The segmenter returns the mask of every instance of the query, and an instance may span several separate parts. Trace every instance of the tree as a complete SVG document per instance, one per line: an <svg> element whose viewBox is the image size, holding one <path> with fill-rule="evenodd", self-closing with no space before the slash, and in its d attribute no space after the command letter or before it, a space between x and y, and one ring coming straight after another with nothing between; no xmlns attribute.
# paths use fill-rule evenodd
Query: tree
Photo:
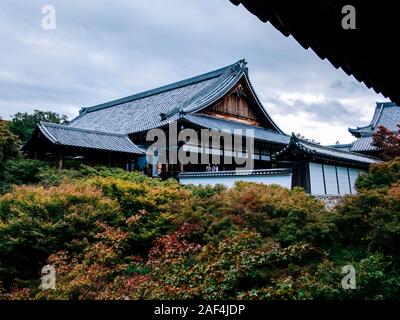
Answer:
<svg viewBox="0 0 400 320"><path fill-rule="evenodd" d="M51 111L44 111L34 110L34 114L23 113L19 112L12 116L12 120L10 124L10 128L11 132L18 136L22 142L26 142L31 136L37 124L41 122L41 121L54 123L59 124L63 124L68 123L68 119L66 115L62 115Z"/></svg>
<svg viewBox="0 0 400 320"><path fill-rule="evenodd" d="M378 131L373 134L373 145L379 148L381 157L385 160L390 160L400 156L400 126L398 123L398 132L393 132L383 126L379 126Z"/></svg>
<svg viewBox="0 0 400 320"><path fill-rule="evenodd" d="M0 195L8 188L8 183L5 182L5 172L6 162L11 159L18 157L19 153L19 148L20 142L17 136L11 133L9 129L9 123L5 121L0 119Z"/></svg>
<svg viewBox="0 0 400 320"><path fill-rule="evenodd" d="M12 133L9 129L9 123L5 121L0 119L0 167L3 162L7 160L15 157L18 155L19 143L18 137Z"/></svg>

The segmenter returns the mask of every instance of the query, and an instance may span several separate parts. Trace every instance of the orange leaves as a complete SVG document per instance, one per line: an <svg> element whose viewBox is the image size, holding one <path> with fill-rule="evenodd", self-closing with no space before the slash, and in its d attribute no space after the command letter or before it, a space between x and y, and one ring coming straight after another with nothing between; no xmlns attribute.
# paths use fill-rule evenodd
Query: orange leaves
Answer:
<svg viewBox="0 0 400 320"><path fill-rule="evenodd" d="M192 233L198 229L198 225L189 224L185 223L174 232L173 233L160 238L155 241L154 244L149 253L149 261L150 265L157 266L163 264L168 263L168 259L173 259L185 254L190 253L194 253L200 250L201 246L198 244L189 242L186 238L188 238Z"/></svg>

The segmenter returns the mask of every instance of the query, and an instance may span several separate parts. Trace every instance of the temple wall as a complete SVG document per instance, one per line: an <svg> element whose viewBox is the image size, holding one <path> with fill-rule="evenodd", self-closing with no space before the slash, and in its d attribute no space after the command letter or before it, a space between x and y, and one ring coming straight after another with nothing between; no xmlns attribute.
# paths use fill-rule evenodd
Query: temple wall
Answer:
<svg viewBox="0 0 400 320"><path fill-rule="evenodd" d="M190 185L188 184L197 185L210 185L214 186L218 184L221 184L227 187L233 187L237 181L253 182L267 184L267 185L276 184L286 188L291 188L292 174L283 175L279 175L249 175L243 176L239 175L235 176L222 176L214 177L216 176L193 177L180 177L179 182L183 185Z"/></svg>
<svg viewBox="0 0 400 320"><path fill-rule="evenodd" d="M356 178L364 171L360 170L351 168L315 163L309 163L309 169L311 188L311 194L316 195L329 195L336 196L334 195L356 194L355 184Z"/></svg>

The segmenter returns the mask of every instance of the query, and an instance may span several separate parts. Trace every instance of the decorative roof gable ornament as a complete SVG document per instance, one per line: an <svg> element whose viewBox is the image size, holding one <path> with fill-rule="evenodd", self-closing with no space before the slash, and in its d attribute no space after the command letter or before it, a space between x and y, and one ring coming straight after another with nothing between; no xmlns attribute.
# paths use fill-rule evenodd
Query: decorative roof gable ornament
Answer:
<svg viewBox="0 0 400 320"><path fill-rule="evenodd" d="M181 108L180 110L179 108L178 113L179 118L184 118L187 113L183 110Z"/></svg>
<svg viewBox="0 0 400 320"><path fill-rule="evenodd" d="M231 70L234 75L236 75L243 71L247 73L248 72L247 63L244 58L241 60L237 62L239 63L237 63L231 67Z"/></svg>
<svg viewBox="0 0 400 320"><path fill-rule="evenodd" d="M237 88L234 92L234 93L236 96L236 98L240 99L241 97L246 98L247 98L247 94L246 94L244 89L242 85L240 83Z"/></svg>

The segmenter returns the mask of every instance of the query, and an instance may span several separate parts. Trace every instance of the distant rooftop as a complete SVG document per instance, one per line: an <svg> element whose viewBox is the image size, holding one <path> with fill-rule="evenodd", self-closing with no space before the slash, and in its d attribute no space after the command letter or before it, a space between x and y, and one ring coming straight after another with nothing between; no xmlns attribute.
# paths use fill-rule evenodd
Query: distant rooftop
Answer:
<svg viewBox="0 0 400 320"><path fill-rule="evenodd" d="M390 102L377 102L376 105L374 114L370 123L366 126L348 129L351 134L358 138L364 136L370 136L374 132L378 130L379 126L383 126L394 132L398 130L397 124L400 124L400 107L394 103Z"/></svg>

